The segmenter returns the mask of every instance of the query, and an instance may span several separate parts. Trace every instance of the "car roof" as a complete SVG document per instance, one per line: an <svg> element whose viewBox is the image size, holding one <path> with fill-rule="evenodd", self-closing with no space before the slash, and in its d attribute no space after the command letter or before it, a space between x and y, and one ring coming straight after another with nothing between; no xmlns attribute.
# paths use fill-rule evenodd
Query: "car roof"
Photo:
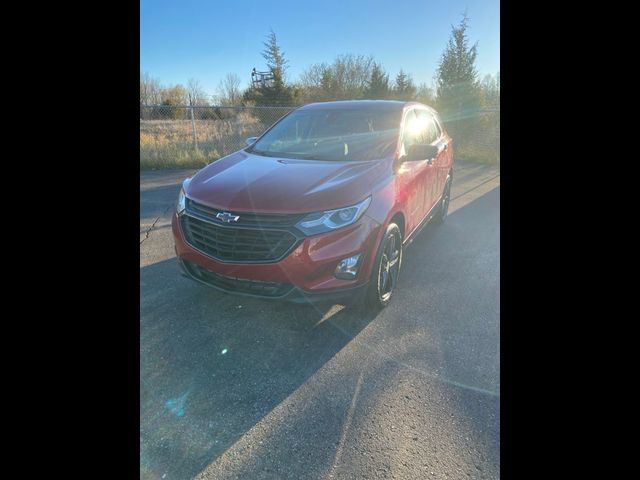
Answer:
<svg viewBox="0 0 640 480"><path fill-rule="evenodd" d="M434 112L436 111L431 107L422 103L413 101L385 100L365 100L347 100L320 102L315 102L299 107L299 110L348 109L377 109L391 111L395 110L400 111L409 107L415 106L422 107Z"/></svg>
<svg viewBox="0 0 640 480"><path fill-rule="evenodd" d="M335 109L366 108L370 108L374 109L378 108L391 110L396 109L400 110L408 103L406 102L393 100L344 100L340 101L317 102L304 105L299 109L304 110Z"/></svg>

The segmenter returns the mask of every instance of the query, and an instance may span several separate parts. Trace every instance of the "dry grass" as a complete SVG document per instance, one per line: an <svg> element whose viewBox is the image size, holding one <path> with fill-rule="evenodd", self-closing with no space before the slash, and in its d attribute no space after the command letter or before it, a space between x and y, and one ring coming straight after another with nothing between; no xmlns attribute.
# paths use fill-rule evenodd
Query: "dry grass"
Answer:
<svg viewBox="0 0 640 480"><path fill-rule="evenodd" d="M244 147L246 138L260 133L266 128L258 119L245 112L241 112L231 118L222 120L196 120L196 126L197 150L194 145L193 128L191 120L140 120L140 169L179 168L199 168L221 157Z"/></svg>
<svg viewBox="0 0 640 480"><path fill-rule="evenodd" d="M491 164L500 164L500 154L499 149L497 150L483 148L461 147L454 150L455 158L458 160L480 163Z"/></svg>

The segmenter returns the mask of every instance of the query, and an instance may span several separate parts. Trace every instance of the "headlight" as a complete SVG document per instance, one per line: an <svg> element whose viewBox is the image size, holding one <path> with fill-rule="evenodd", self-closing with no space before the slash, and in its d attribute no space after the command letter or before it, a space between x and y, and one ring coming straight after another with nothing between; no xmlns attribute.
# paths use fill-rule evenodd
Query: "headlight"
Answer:
<svg viewBox="0 0 640 480"><path fill-rule="evenodd" d="M184 211L186 207L186 201L185 190L186 186L190 183L191 177L184 180L182 188L180 190L176 206L176 211L178 215L181 215Z"/></svg>
<svg viewBox="0 0 640 480"><path fill-rule="evenodd" d="M181 187L179 194L176 207L176 211L178 215L181 215L184 211L186 207L186 199L185 194L183 189Z"/></svg>
<svg viewBox="0 0 640 480"><path fill-rule="evenodd" d="M306 235L313 235L329 231L355 223L362 215L371 202L371 196L361 202L355 205L339 209L313 213L306 216L295 226Z"/></svg>

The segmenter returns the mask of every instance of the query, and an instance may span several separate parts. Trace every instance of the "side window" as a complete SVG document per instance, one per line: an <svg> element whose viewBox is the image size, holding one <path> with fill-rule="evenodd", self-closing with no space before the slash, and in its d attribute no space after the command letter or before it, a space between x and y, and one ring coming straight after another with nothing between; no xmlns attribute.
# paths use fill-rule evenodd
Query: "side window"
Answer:
<svg viewBox="0 0 640 480"><path fill-rule="evenodd" d="M403 139L402 148L405 150L400 153L405 154L410 146L414 144L431 144L435 142L440 138L441 132L432 114L428 110L414 109L409 112L405 119L405 126L403 134Z"/></svg>
<svg viewBox="0 0 640 480"><path fill-rule="evenodd" d="M422 135L420 139L420 143L426 144L430 144L436 141L439 137L439 135L436 124L431 113L425 110L419 110L417 113L422 130Z"/></svg>
<svg viewBox="0 0 640 480"><path fill-rule="evenodd" d="M419 143L419 139L421 135L421 131L416 114L415 109L409 111L406 115L404 123L403 135L401 147L401 155L405 155L411 145Z"/></svg>
<svg viewBox="0 0 640 480"><path fill-rule="evenodd" d="M434 122L436 128L437 134L437 138L440 138L443 134L443 133L441 125L441 121L439 117L437 115L433 115L435 121Z"/></svg>

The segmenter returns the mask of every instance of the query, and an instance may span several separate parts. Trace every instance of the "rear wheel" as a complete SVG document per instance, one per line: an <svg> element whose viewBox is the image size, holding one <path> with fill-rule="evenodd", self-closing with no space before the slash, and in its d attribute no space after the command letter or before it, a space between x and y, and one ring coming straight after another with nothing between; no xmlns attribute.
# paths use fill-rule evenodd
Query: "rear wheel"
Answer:
<svg viewBox="0 0 640 480"><path fill-rule="evenodd" d="M402 257L402 235L399 228L395 223L391 223L387 228L379 246L365 299L365 308L371 310L379 310L387 306L390 300L396 286L401 265Z"/></svg>
<svg viewBox="0 0 640 480"><path fill-rule="evenodd" d="M450 173L447 177L442 197L438 211L433 220L435 224L440 224L444 223L447 215L450 199L452 179Z"/></svg>

